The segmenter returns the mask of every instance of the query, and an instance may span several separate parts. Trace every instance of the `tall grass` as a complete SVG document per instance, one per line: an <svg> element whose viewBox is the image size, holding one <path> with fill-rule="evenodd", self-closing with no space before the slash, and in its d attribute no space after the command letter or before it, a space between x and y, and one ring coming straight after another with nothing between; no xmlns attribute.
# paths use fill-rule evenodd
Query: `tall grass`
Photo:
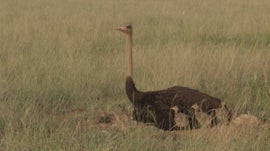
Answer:
<svg viewBox="0 0 270 151"><path fill-rule="evenodd" d="M110 128L100 131L93 125L88 125L86 131L78 134L74 128L77 119L72 119L61 123L55 115L74 109L81 108L91 117L98 111L112 112L119 105L131 106L124 92L125 66L124 36L113 29L123 23L132 23L134 27L134 76L137 87L141 90L153 90L166 88L173 85L187 86L218 97L226 101L235 111L244 112L248 111L266 121L270 119L270 17L270 3L266 0L228 0L224 1L208 0L201 1L191 0L184 0L167 2L159 0L154 1L150 0L139 1L123 0L111 1L99 0L49 0L45 1L37 0L14 0L8 1L0 0L0 131L1 143L0 150L269 150L269 129L262 128L258 129L225 127L208 130L183 131L178 134L161 131L149 126L133 124L129 121L125 132Z"/></svg>

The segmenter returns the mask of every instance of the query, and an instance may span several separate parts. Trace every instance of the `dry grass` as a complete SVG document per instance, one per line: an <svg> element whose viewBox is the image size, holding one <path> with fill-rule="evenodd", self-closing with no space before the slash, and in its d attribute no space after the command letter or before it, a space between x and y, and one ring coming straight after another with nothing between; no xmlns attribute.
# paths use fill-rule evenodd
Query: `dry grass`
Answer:
<svg viewBox="0 0 270 151"><path fill-rule="evenodd" d="M132 23L134 27L134 77L138 88L142 90L153 90L166 88L173 85L187 86L218 97L224 100L236 111L240 113L251 113L266 122L270 119L270 17L270 3L266 0L228 0L224 1L208 0L201 1L185 0L167 2L159 0L132 1L120 0L115 1L95 0L90 1L84 0L49 0L45 1L35 0L12 0L8 1L0 0L0 136L1 140L0 150L238 150L269 150L270 130L265 125L258 128L225 126L211 129L203 129L191 131L165 132L148 125L138 124L124 116L132 110L124 91L125 69L125 57L124 44L125 40L122 34L115 32L113 28L123 23ZM95 123L95 117L108 118L109 123Z"/></svg>

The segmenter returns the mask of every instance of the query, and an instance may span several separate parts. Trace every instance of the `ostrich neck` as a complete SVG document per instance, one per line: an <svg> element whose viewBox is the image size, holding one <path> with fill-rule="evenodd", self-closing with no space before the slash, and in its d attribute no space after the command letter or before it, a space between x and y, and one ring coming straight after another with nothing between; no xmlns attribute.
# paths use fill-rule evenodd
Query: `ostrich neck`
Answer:
<svg viewBox="0 0 270 151"><path fill-rule="evenodd" d="M126 46L127 62L127 75L128 77L132 77L133 73L133 69L132 56L132 33L131 33L127 35Z"/></svg>
<svg viewBox="0 0 270 151"><path fill-rule="evenodd" d="M127 35L126 46L127 62L127 70L126 87L126 92L129 99L133 104L137 104L140 99L140 93L136 88L136 87L132 78L133 72L132 54L132 33L131 33Z"/></svg>

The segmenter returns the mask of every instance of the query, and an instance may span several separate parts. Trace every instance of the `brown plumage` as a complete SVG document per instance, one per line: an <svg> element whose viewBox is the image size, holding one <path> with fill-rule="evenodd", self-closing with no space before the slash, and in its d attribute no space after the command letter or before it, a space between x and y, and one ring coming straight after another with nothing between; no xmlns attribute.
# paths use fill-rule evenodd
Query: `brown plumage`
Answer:
<svg viewBox="0 0 270 151"><path fill-rule="evenodd" d="M212 127L214 117L213 114L214 112L210 115L204 112L202 112L202 110L201 105L200 105L196 103L193 105L192 106L193 110L194 108L194 114L196 119L199 123L200 127L202 127L207 128ZM203 101L202 103L204 103Z"/></svg>
<svg viewBox="0 0 270 151"><path fill-rule="evenodd" d="M217 109L214 109L216 119L218 124L229 124L230 120L231 122L232 117L232 113L230 109L229 110L225 102L223 100L221 103L221 107Z"/></svg>
<svg viewBox="0 0 270 151"><path fill-rule="evenodd" d="M179 107L176 105L171 108L171 112L173 112L173 117L175 124L173 127L173 129L177 129L175 130L179 129L181 130L182 129L189 129L190 127L189 118L187 114L181 113Z"/></svg>
<svg viewBox="0 0 270 151"><path fill-rule="evenodd" d="M131 24L126 26L121 26L116 29L126 34L127 38L126 44L127 64L126 90L126 93L129 99L134 106L134 110L133 115L137 121L154 123L156 126L165 130L170 130L175 124L175 120L171 117L174 115L170 112L170 108L176 105L179 107L181 113L188 115L190 123L192 129L192 124L197 120L194 120L194 114L191 106L196 103L201 104L202 99L206 99L207 101L203 103L202 108L202 112L207 112L217 108L221 107L221 102L219 99L193 89L185 87L176 86L163 90L146 92L142 92L137 89L134 83L132 76L133 71L132 56L132 28Z"/></svg>

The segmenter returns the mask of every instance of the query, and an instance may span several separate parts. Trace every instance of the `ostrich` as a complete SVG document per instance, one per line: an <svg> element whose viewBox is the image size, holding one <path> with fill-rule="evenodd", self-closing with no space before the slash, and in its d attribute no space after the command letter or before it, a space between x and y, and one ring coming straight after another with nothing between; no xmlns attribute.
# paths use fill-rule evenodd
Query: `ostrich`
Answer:
<svg viewBox="0 0 270 151"><path fill-rule="evenodd" d="M192 104L192 107L194 110L195 117L198 122L199 122L200 126L206 128L204 127L208 128L212 126L213 120L214 118L213 113L213 111L211 115L208 114L204 112L202 112L201 105L198 105L196 102L193 106Z"/></svg>
<svg viewBox="0 0 270 151"><path fill-rule="evenodd" d="M229 124L229 122L230 122L232 118L232 114L231 110L229 110L225 102L223 100L221 103L221 108L215 109L214 111L216 119L218 124Z"/></svg>
<svg viewBox="0 0 270 151"><path fill-rule="evenodd" d="M263 122L257 117L252 115L246 114L242 114L238 115L235 119L233 119L232 123L233 125L242 127L244 126L257 127L263 124Z"/></svg>
<svg viewBox="0 0 270 151"><path fill-rule="evenodd" d="M116 30L123 32L126 36L126 44L127 70L126 82L125 83L126 89L126 93L129 99L134 106L133 117L137 122L152 123L156 126L162 129L167 130L171 130L175 123L172 113L170 109L176 105L181 107L180 112L186 114L189 118L190 127L192 128L195 121L193 109L190 107L196 103L200 104L203 99L208 100L203 104L202 109L203 112L207 112L213 109L221 108L221 103L220 99L198 91L190 88L178 86L171 87L163 90L144 92L138 90L135 85L133 79L133 73L132 50L132 35L133 31L132 29L132 25L124 25L116 28Z"/></svg>
<svg viewBox="0 0 270 151"><path fill-rule="evenodd" d="M172 107L171 110L174 114L173 115L174 118L173 119L175 123L174 127L172 128L175 129L188 129L190 126L189 119L188 121L188 116L185 114L180 112L179 107L176 105Z"/></svg>

